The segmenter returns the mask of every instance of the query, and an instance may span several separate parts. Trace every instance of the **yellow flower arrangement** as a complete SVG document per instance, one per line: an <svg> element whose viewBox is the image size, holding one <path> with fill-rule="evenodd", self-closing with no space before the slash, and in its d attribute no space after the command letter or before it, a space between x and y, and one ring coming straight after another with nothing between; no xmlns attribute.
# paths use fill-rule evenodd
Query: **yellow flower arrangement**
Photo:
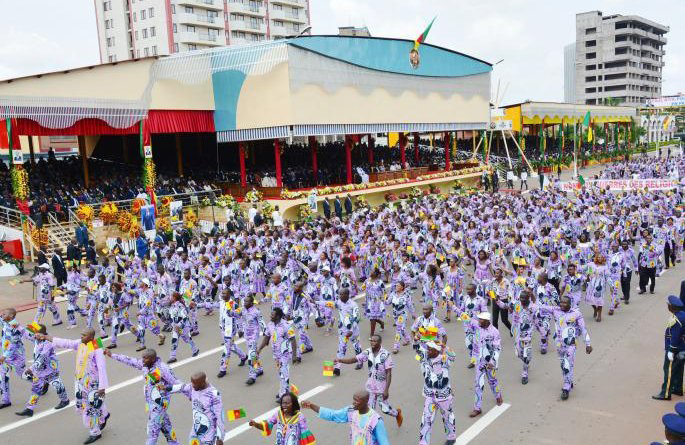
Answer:
<svg viewBox="0 0 685 445"><path fill-rule="evenodd" d="M77 208L75 212L80 221L84 222L88 225L92 224L92 221L94 217L94 210L91 205L84 204L80 204Z"/></svg>
<svg viewBox="0 0 685 445"><path fill-rule="evenodd" d="M185 212L184 218L185 226L190 229L194 228L197 224L198 222L198 218L194 211L190 209Z"/></svg>
<svg viewBox="0 0 685 445"><path fill-rule="evenodd" d="M110 224L115 222L117 217L118 209L115 203L106 203L100 208L99 218L102 219L105 224Z"/></svg>

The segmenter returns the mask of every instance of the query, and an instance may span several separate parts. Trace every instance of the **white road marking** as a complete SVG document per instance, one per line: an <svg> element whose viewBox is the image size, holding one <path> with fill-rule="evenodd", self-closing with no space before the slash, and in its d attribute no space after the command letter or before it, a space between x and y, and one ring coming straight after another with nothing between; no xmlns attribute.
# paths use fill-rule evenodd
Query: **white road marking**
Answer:
<svg viewBox="0 0 685 445"><path fill-rule="evenodd" d="M4 426L0 427L0 434L2 434L31 423L35 421L62 411L66 409L56 410L53 408L48 410L36 413L31 417L14 422ZM169 366L172 368L176 368L217 353L224 350L224 346L220 346L201 353L197 356L184 359ZM111 386L107 389L107 394L111 393L136 383L142 381L142 376L138 376ZM303 394L302 398L311 397L333 386L328 384L313 389ZM237 345L244 343L246 341L243 337L233 342ZM363 297L366 293L361 293L354 298L356 300ZM235 434L240 434L249 428L249 424L245 424L245 429ZM59 353L74 352L69 349L57 352ZM71 401L68 407L74 406L75 402ZM272 414L270 410L267 416ZM131 332L128 331L122 335Z"/></svg>
<svg viewBox="0 0 685 445"><path fill-rule="evenodd" d="M465 445L467 444L476 437L488 426L493 422L511 406L509 403L503 403L502 405L494 407L461 434L457 437L455 445Z"/></svg>
<svg viewBox="0 0 685 445"><path fill-rule="evenodd" d="M251 428L248 421L239 426L231 430L226 433L223 440L226 441L230 440L247 431ZM305 400L311 398L320 393L332 387L333 384L328 383L316 387L306 392L299 396L299 400ZM265 420L277 412L279 408L274 408L252 419L259 421Z"/></svg>

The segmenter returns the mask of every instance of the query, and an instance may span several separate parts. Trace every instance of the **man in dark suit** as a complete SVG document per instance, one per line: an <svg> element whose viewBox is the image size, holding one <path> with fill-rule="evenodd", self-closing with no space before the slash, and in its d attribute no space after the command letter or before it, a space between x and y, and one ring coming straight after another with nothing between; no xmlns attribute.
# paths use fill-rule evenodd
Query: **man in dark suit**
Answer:
<svg viewBox="0 0 685 445"><path fill-rule="evenodd" d="M339 196L336 196L334 203L334 207L336 215L339 219L342 219L342 204Z"/></svg>
<svg viewBox="0 0 685 445"><path fill-rule="evenodd" d="M79 247L86 248L88 244L89 237L87 228L83 222L81 222L75 231L75 235L78 242Z"/></svg>
<svg viewBox="0 0 685 445"><path fill-rule="evenodd" d="M67 272L65 266L61 257L63 251L59 248L56 248L51 259L51 263L54 275L56 279L57 286L61 286L66 281L67 277Z"/></svg>
<svg viewBox="0 0 685 445"><path fill-rule="evenodd" d="M73 237L71 244L68 245L67 250L67 260L80 266L81 258L81 251L78 245L77 239Z"/></svg>
<svg viewBox="0 0 685 445"><path fill-rule="evenodd" d="M344 204L346 213L348 217L352 215L353 209L353 205L351 197L352 196L348 193L345 199L345 200Z"/></svg>
<svg viewBox="0 0 685 445"><path fill-rule="evenodd" d="M326 219L330 219L331 213L331 209L330 202L328 198L325 198L324 202L323 200L323 208L324 214Z"/></svg>
<svg viewBox="0 0 685 445"><path fill-rule="evenodd" d="M95 248L95 245L93 240L89 240L85 255L87 260L88 260L91 265L97 265L97 256Z"/></svg>
<svg viewBox="0 0 685 445"><path fill-rule="evenodd" d="M186 239L183 235L183 233L179 230L177 230L175 235L175 239L177 248L182 248L185 252L187 248L187 244Z"/></svg>

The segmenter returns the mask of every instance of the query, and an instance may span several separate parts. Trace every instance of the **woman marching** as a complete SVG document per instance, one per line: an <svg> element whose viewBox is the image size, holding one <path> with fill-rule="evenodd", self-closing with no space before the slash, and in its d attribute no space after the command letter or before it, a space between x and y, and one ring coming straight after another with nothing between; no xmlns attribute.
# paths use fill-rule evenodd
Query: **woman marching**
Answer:
<svg viewBox="0 0 685 445"><path fill-rule="evenodd" d="M250 420L249 425L261 431L263 436L270 436L274 431L276 439L275 445L298 445L300 444L313 445L317 442L308 428L305 416L301 413L298 398L293 392L287 392L281 397L279 402L280 408L277 412L264 421L260 421Z"/></svg>

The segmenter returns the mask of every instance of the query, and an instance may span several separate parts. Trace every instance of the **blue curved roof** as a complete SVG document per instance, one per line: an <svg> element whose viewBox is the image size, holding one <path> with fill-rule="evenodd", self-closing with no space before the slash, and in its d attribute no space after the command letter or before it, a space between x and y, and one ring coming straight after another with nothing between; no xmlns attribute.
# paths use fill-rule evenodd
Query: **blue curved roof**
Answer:
<svg viewBox="0 0 685 445"><path fill-rule="evenodd" d="M491 64L457 52L428 44L421 44L420 49L420 63L417 69L412 68L409 62L409 53L413 46L414 41L397 39L341 36L306 36L287 40L288 44L326 56L359 66L380 71L411 75L431 77L460 77L490 72L492 68Z"/></svg>

